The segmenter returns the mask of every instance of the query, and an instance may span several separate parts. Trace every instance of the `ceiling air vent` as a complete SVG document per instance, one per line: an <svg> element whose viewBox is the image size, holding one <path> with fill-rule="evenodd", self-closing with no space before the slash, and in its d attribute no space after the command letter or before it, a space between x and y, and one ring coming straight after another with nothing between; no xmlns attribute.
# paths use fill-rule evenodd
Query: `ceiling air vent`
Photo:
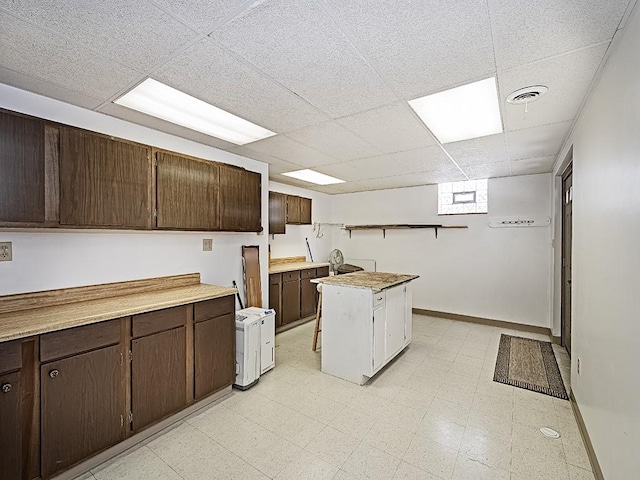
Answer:
<svg viewBox="0 0 640 480"><path fill-rule="evenodd" d="M547 93L548 87L541 85L535 85L523 88L522 88L511 93L507 98L507 102L513 104L526 104L537 100Z"/></svg>

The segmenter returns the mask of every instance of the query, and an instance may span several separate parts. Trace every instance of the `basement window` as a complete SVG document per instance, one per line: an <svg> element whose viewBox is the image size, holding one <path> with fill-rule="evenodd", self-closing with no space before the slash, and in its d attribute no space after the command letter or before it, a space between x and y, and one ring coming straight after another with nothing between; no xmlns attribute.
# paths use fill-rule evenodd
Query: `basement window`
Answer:
<svg viewBox="0 0 640 480"><path fill-rule="evenodd" d="M481 214L488 213L488 181L485 179L481 180L474 180L442 183L438 184L438 215L444 215L467 214Z"/></svg>

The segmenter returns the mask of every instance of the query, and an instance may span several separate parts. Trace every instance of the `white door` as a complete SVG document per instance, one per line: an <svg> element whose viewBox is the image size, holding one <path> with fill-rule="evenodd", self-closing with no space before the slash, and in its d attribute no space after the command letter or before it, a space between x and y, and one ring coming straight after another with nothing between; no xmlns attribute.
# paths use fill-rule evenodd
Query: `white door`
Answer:
<svg viewBox="0 0 640 480"><path fill-rule="evenodd" d="M385 329L385 311L382 305L380 307L373 310L373 370L375 371L386 360L385 343L386 334Z"/></svg>
<svg viewBox="0 0 640 480"><path fill-rule="evenodd" d="M406 306L404 286L399 286L386 291L386 329L387 333L386 350L387 358L391 358L397 354L405 345Z"/></svg>

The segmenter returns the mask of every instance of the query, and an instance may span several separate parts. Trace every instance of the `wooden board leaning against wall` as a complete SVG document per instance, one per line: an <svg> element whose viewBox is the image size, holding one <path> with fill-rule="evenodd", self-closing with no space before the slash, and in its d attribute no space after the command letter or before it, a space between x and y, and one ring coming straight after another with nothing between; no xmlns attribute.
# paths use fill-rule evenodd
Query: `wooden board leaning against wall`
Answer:
<svg viewBox="0 0 640 480"><path fill-rule="evenodd" d="M0 227L75 228L100 228L138 230L164 229L171 230L262 232L261 205L261 174L238 167L161 150L154 147L16 113L0 110Z"/></svg>

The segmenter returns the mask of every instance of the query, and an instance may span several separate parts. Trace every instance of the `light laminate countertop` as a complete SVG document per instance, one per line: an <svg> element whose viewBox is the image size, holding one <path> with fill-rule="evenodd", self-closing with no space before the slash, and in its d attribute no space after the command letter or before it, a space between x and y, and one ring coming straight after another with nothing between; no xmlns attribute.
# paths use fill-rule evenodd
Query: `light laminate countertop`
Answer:
<svg viewBox="0 0 640 480"><path fill-rule="evenodd" d="M24 310L0 314L0 342L12 340L45 333L99 322L181 305L212 299L229 295L235 295L235 288L203 284L193 285L150 292L71 303L48 307Z"/></svg>
<svg viewBox="0 0 640 480"><path fill-rule="evenodd" d="M269 274L280 273L321 267L326 267L330 265L329 263L319 262L292 262L290 263L282 263L273 265L269 267Z"/></svg>
<svg viewBox="0 0 640 480"><path fill-rule="evenodd" d="M381 291L413 280L420 277L417 275L392 273L359 271L356 272L320 278L311 281L318 283L358 288L363 288L370 289L374 291Z"/></svg>

